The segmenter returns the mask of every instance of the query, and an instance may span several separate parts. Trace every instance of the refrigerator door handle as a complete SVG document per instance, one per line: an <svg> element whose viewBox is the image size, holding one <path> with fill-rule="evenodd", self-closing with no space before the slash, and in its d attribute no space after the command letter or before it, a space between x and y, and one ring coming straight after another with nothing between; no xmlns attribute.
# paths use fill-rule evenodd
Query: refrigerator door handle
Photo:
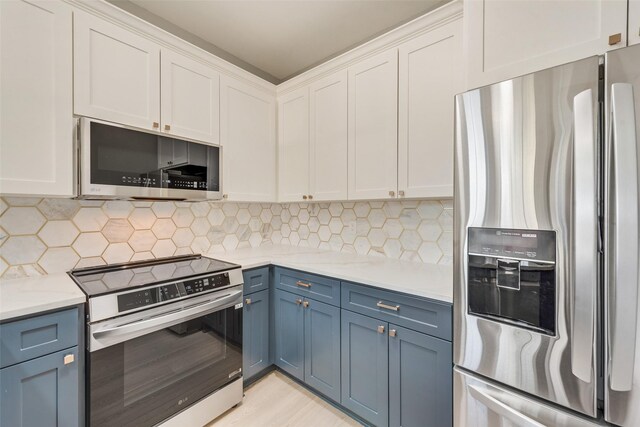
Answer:
<svg viewBox="0 0 640 427"><path fill-rule="evenodd" d="M544 425L534 420L519 412L515 409L504 403L495 397L491 396L480 388L474 385L468 385L468 390L470 395L489 409L509 420L516 425L524 427L544 427Z"/></svg>
<svg viewBox="0 0 640 427"><path fill-rule="evenodd" d="M574 99L574 128L573 163L574 199L573 220L573 245L575 257L573 261L573 303L571 333L571 366L573 374L584 382L592 382L592 360L595 343L594 335L595 325L595 293L597 289L598 239L596 169L596 135L593 94L591 88L578 94Z"/></svg>
<svg viewBox="0 0 640 427"><path fill-rule="evenodd" d="M624 83L616 83L611 86L611 127L610 142L611 158L610 209L614 210L609 214L610 238L610 268L608 278L610 301L610 339L609 382L611 390L620 391L628 391L632 389L636 347L636 337L638 288L638 170L636 144L636 130L633 85Z"/></svg>

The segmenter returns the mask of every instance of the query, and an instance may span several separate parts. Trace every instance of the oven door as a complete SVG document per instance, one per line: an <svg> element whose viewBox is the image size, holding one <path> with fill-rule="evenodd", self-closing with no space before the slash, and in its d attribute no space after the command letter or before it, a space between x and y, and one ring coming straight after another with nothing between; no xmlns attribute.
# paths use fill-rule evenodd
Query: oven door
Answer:
<svg viewBox="0 0 640 427"><path fill-rule="evenodd" d="M242 376L242 288L233 288L227 290L127 316L89 325L87 390L89 394L87 418L89 426L154 426Z"/></svg>

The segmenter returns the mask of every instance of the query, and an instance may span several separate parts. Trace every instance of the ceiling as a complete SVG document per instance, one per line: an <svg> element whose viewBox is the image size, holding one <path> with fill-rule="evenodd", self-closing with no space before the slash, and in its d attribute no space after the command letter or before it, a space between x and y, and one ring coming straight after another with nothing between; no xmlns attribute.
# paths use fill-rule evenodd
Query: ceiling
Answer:
<svg viewBox="0 0 640 427"><path fill-rule="evenodd" d="M444 4L446 0L288 0L281 1L266 0L108 0L112 3L184 39L274 83L279 83L347 50Z"/></svg>

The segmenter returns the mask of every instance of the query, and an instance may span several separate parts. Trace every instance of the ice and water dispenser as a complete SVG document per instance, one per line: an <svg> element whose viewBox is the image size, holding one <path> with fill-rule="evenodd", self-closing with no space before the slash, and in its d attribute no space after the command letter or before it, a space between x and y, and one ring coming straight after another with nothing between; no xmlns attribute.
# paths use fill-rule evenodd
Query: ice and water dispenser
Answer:
<svg viewBox="0 0 640 427"><path fill-rule="evenodd" d="M474 315L550 335L556 335L556 235L555 231L539 230L476 228L468 228L468 312Z"/></svg>

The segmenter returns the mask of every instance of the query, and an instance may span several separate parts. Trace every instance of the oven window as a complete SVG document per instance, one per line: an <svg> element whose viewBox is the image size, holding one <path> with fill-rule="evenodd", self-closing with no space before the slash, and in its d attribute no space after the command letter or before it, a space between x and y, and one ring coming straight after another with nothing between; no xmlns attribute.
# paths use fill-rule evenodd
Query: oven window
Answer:
<svg viewBox="0 0 640 427"><path fill-rule="evenodd" d="M91 122L90 129L91 145L90 149L91 159L91 184L114 185L133 187L170 188L185 190L219 191L219 148L211 146L95 122Z"/></svg>
<svg viewBox="0 0 640 427"><path fill-rule="evenodd" d="M242 358L242 309L230 308L176 325L103 349L88 354L89 366L89 406L88 414L89 426L152 426L168 418L241 376Z"/></svg>

